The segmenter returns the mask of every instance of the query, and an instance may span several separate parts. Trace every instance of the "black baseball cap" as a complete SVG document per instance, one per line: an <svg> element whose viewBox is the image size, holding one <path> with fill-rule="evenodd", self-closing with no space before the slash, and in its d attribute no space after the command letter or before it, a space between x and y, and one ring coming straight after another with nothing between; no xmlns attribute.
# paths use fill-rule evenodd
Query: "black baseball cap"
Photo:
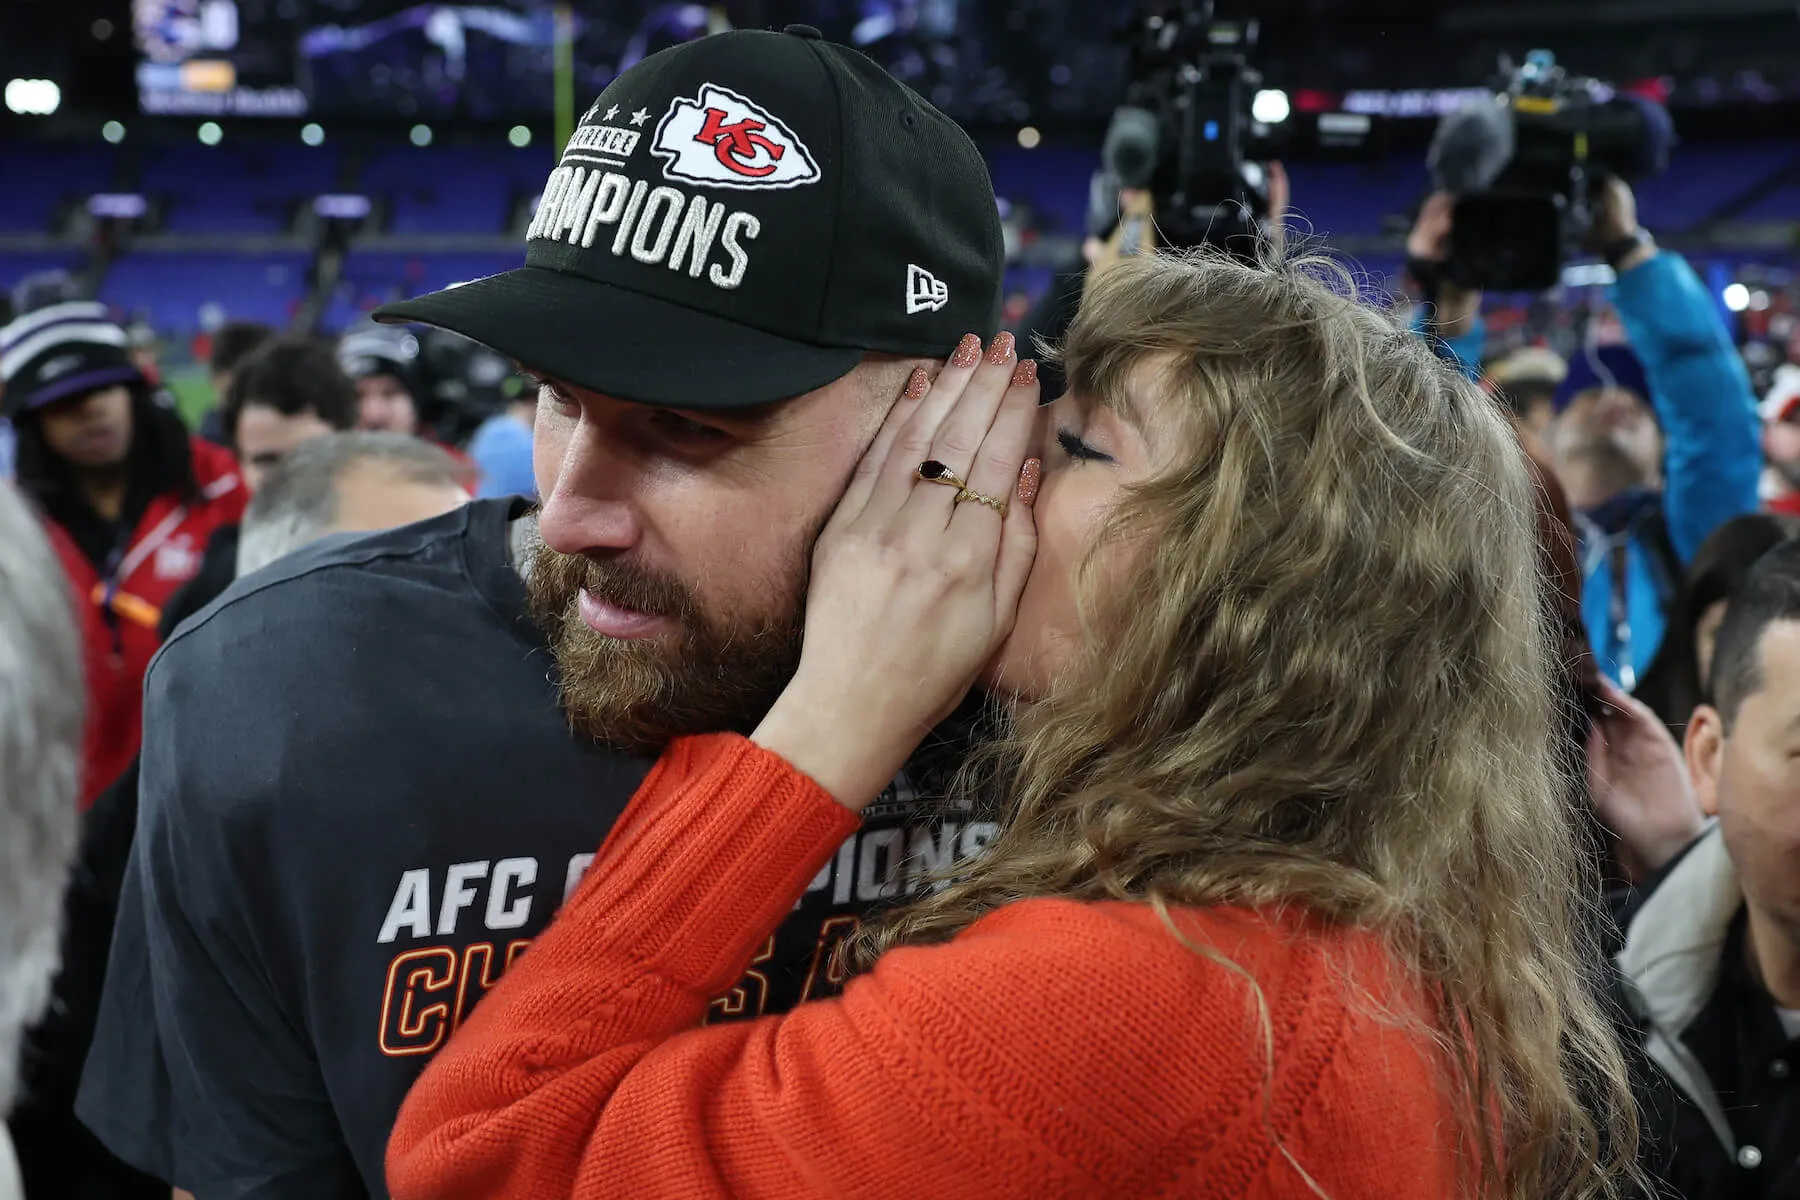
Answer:
<svg viewBox="0 0 1800 1200"><path fill-rule="evenodd" d="M793 25L781 32L735 30L663 50L622 73L586 112L550 176L528 236L525 266L375 311L376 320L437 325L485 344L536 372L623 400L691 409L750 407L790 398L840 379L868 353L946 357L965 333L992 334L998 326L1003 268L1002 236L991 181L976 148L958 126L859 52L824 40L813 27Z"/></svg>

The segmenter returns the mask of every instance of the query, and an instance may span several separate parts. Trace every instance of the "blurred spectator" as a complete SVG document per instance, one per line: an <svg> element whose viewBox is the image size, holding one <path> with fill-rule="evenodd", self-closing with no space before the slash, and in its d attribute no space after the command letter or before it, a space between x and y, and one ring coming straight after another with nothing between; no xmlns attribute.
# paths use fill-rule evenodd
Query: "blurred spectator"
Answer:
<svg viewBox="0 0 1800 1200"><path fill-rule="evenodd" d="M1590 243L1618 275L1610 294L1630 345L1599 344L1594 325L1556 392L1545 439L1581 538L1584 576L1582 610L1590 644L1604 674L1631 690L1656 654L1683 569L1712 530L1732 516L1756 509L1761 456L1748 374L1710 293L1681 256L1659 248L1637 221L1635 197L1622 180L1607 180ZM1474 375L1485 340L1478 294L1435 279L1419 323L1441 350ZM1443 192L1428 199L1407 242L1410 274L1427 277L1448 257L1454 199Z"/></svg>
<svg viewBox="0 0 1800 1200"><path fill-rule="evenodd" d="M1526 442L1534 457L1548 459L1549 451L1545 438L1551 421L1555 415L1554 398L1557 390L1568 374L1567 364L1553 351L1538 346L1517 351L1489 365L1485 372L1485 377L1507 404L1522 439Z"/></svg>
<svg viewBox="0 0 1800 1200"><path fill-rule="evenodd" d="M199 569L202 549L214 530L239 519L247 496L234 464L226 452L192 437L174 412L153 402L148 383L127 355L127 335L96 302L70 301L27 313L0 330L0 376L4 377L6 411L18 437L16 475L20 488L42 513L73 586L86 641L89 713L82 798L84 807L126 767L138 745L143 673L160 642L158 629L162 606Z"/></svg>
<svg viewBox="0 0 1800 1200"><path fill-rule="evenodd" d="M359 405L358 428L417 435L425 434L427 423L417 366L418 344L416 335L402 329L374 327L347 334L339 344L339 360L346 373L355 381Z"/></svg>
<svg viewBox="0 0 1800 1200"><path fill-rule="evenodd" d="M19 317L41 309L83 299L83 289L77 280L64 270L49 270L26 276L15 285L11 295L12 317Z"/></svg>
<svg viewBox="0 0 1800 1200"><path fill-rule="evenodd" d="M31 1200L168 1200L168 1186L114 1158L74 1116L73 1107L81 1070L91 1044L138 807L138 762L130 767L87 813L77 867L65 902L62 966L55 983L55 1004L27 1038L29 1097L12 1119ZM440 514L467 502L460 466L446 453L417 439L378 433L337 433L311 440L274 468L245 513L242 552L246 574L323 536L383 529ZM0 661L4 661L4 629L0 626ZM0 570L0 600L5 600L4 575ZM0 730L0 752L7 748Z"/></svg>
<svg viewBox="0 0 1800 1200"><path fill-rule="evenodd" d="M1623 983L1620 1009L1627 1046L1641 1051L1646 1166L1686 1200L1752 1200L1800 1195L1800 1046L1800 837L1800 781L1791 768L1795 727L1800 724L1800 543L1780 545L1757 562L1720 626L1711 678L1715 703L1696 708L1685 741L1686 767L1700 806L1720 819L1679 855L1654 887L1639 894L1619 915L1626 939L1617 960ZM1663 786L1679 789L1686 781L1670 777Z"/></svg>
<svg viewBox="0 0 1800 1200"><path fill-rule="evenodd" d="M353 427L356 413L354 386L338 366L329 345L301 337L284 336L267 339L234 367L229 387L217 411L225 442L236 453L244 481L252 495L292 450L307 441ZM206 547L198 572L166 606L162 636L224 591L237 576L239 526L230 523L215 530Z"/></svg>
<svg viewBox="0 0 1800 1200"><path fill-rule="evenodd" d="M0 1113L11 1113L24 1075L19 1054L22 1034L45 1007L56 962L59 900L76 838L82 714L80 643L67 606L65 578L39 524L11 486L0 482L0 969ZM10 1136L0 1128L0 1200L16 1200L23 1192Z"/></svg>
<svg viewBox="0 0 1800 1200"><path fill-rule="evenodd" d="M415 438L385 432L357 431L316 438L295 449L255 494L246 512L236 560L237 576L246 575L325 535L371 531L399 527L447 513L470 500L463 483L466 470L444 450Z"/></svg>
<svg viewBox="0 0 1800 1200"><path fill-rule="evenodd" d="M203 436L216 443L231 448L231 442L224 429L223 406L236 371L251 354L276 335L272 328L261 323L237 321L225 324L212 336L208 366L215 403L202 419L200 429Z"/></svg>
<svg viewBox="0 0 1800 1200"><path fill-rule="evenodd" d="M470 464L467 454L440 440L433 422L440 415L431 393L425 386L418 335L398 327L373 325L346 335L338 345L339 362L355 382L359 404L358 429L379 430L419 437L442 448L460 463ZM466 477L471 496L476 489L478 474L471 464Z"/></svg>
<svg viewBox="0 0 1800 1200"><path fill-rule="evenodd" d="M301 442L357 426L358 388L338 364L328 344L297 336L283 336L268 340L238 366L220 408L223 430L238 457L246 484L254 494L271 469Z"/></svg>
<svg viewBox="0 0 1800 1200"><path fill-rule="evenodd" d="M212 336L210 358L208 364L210 382L220 403L229 390L235 373L241 364L263 345L276 336L276 332L269 326L253 322L236 321L225 324Z"/></svg>
<svg viewBox="0 0 1800 1200"><path fill-rule="evenodd" d="M1771 511L1800 515L1800 364L1788 363L1776 368L1772 384L1760 407L1763 424L1763 447L1766 466L1766 507Z"/></svg>
<svg viewBox="0 0 1800 1200"><path fill-rule="evenodd" d="M1727 603L1762 556L1781 543L1800 539L1800 518L1774 513L1747 513L1726 522L1713 532L1695 555L1669 613L1669 623L1662 645L1633 693L1656 712L1678 740L1683 737L1690 715L1698 705L1712 702L1707 683L1716 634L1727 610Z"/></svg>
<svg viewBox="0 0 1800 1200"><path fill-rule="evenodd" d="M487 418L477 430L468 447L468 454L479 474L476 497L487 498L521 495L535 499L537 495L533 459L533 432L536 409L536 389L532 388L509 400L502 410Z"/></svg>
<svg viewBox="0 0 1800 1200"><path fill-rule="evenodd" d="M130 359L148 382L154 387L162 382L159 361L160 343L154 328L142 321L133 323L127 330Z"/></svg>

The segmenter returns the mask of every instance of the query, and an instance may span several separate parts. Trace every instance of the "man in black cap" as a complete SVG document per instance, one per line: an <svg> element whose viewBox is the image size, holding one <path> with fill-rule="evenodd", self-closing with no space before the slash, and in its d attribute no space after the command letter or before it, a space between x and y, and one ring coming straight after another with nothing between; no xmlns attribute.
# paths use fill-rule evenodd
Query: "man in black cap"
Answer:
<svg viewBox="0 0 1800 1200"><path fill-rule="evenodd" d="M345 334L338 344L339 364L356 385L358 401L358 429L426 436L428 428L418 380L418 340L405 330L374 327Z"/></svg>
<svg viewBox="0 0 1800 1200"><path fill-rule="evenodd" d="M810 545L910 372L997 326L1003 247L990 181L972 144L951 122L857 54L796 25L784 33L731 32L655 54L619 77L587 112L544 191L522 268L379 311L381 320L436 323L506 353L541 379L535 448L541 519L517 501L484 501L407 529L304 551L238 584L172 641L149 675L140 823L79 1113L125 1159L204 1198L384 1195L381 1153L409 1082L573 888L658 748L674 734L754 725L796 662ZM955 747L941 738L932 757L910 764L738 986L715 1003L716 1020L758 1015L836 988L832 951L868 908L917 887L921 872L979 851L995 827L967 811L914 815L914 799Z"/></svg>

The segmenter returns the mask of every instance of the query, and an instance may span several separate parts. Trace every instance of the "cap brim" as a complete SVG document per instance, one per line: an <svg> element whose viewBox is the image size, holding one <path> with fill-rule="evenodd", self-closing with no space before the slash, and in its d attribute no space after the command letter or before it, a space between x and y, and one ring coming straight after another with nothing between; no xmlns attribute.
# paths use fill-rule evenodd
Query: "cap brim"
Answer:
<svg viewBox="0 0 1800 1200"><path fill-rule="evenodd" d="M117 385L142 385L147 382L141 371L133 365L122 364L101 368L58 379L27 395L19 404L20 411L31 412L68 397Z"/></svg>
<svg viewBox="0 0 1800 1200"><path fill-rule="evenodd" d="M790 340L663 300L562 272L527 266L375 310L373 319L385 323L419 323L443 328L481 343L550 378L619 399L660 406L703 410L751 407L778 402L820 388L844 376L860 362L864 353L856 348L823 347Z"/></svg>

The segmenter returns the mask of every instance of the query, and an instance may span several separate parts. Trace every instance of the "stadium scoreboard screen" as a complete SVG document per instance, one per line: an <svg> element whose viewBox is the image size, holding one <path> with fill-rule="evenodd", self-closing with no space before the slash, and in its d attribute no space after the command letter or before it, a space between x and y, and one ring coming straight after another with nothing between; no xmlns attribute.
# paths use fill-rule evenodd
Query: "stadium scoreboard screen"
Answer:
<svg viewBox="0 0 1800 1200"><path fill-rule="evenodd" d="M281 117L329 122L379 119L511 122L546 119L553 111L558 22L554 0L132 0L140 109L149 114L197 117ZM583 105L622 71L663 48L727 29L740 17L777 29L791 20L816 25L828 38L855 46L960 121L1025 120L1034 110L1107 113L1121 89L1116 50L1105 34L1114 21L1111 4L1070 4L1054 33L1073 48L1066 62L1000 62L993 47L1011 40L1003 6L960 0L759 0L754 6L723 0L571 0L567 33L572 38L573 90Z"/></svg>
<svg viewBox="0 0 1800 1200"><path fill-rule="evenodd" d="M276 7L254 0L133 0L134 34L138 50L137 81L140 110L159 115L299 117L310 112L310 103L294 71L291 33L280 20L258 21L264 10L274 18Z"/></svg>

